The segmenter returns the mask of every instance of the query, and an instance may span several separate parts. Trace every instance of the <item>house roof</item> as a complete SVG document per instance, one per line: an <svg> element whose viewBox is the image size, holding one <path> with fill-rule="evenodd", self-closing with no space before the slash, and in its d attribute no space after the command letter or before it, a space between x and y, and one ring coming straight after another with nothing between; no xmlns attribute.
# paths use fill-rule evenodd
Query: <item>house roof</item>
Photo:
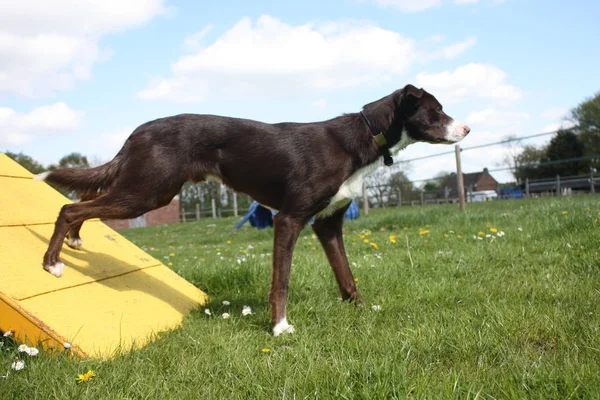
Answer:
<svg viewBox="0 0 600 400"><path fill-rule="evenodd" d="M486 167L482 172L469 173L463 173L463 178L465 190L469 190L468 189L471 185L475 191L476 189L477 183L481 178L482 176L487 175L491 177ZM449 175L440 187L443 192L445 187L449 187L457 191L457 173L453 173Z"/></svg>

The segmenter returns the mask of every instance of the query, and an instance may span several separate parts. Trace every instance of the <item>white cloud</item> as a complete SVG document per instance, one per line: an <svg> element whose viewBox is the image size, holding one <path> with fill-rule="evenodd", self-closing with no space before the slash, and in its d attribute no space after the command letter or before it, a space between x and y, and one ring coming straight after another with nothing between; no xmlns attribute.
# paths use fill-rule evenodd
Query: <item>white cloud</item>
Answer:
<svg viewBox="0 0 600 400"><path fill-rule="evenodd" d="M500 69L492 65L486 64L472 63L459 67L453 71L446 71L439 73L431 73L423 72L418 74L416 78L417 84L423 87L448 103L457 102L468 98L473 99L485 99L503 103L513 103L522 99L522 92L518 87L506 83L507 74Z"/></svg>
<svg viewBox="0 0 600 400"><path fill-rule="evenodd" d="M312 107L320 111L322 111L326 109L327 105L327 101L324 99L320 99L313 102L311 103Z"/></svg>
<svg viewBox="0 0 600 400"><path fill-rule="evenodd" d="M96 140L96 144L94 147L94 151L97 157L104 159L111 159L122 147L126 140L135 129L127 126L113 130L110 132L100 134Z"/></svg>
<svg viewBox="0 0 600 400"><path fill-rule="evenodd" d="M201 40L213 29L213 25L208 25L198 32L191 35L185 38L184 43L184 47L186 50L191 52L200 50L201 46L200 45Z"/></svg>
<svg viewBox="0 0 600 400"><path fill-rule="evenodd" d="M420 12L429 9L441 6L444 2L443 0L372 0L379 6L387 8L389 7L398 9L399 11L408 13L413 12ZM453 0L453 4L462 5L475 4L479 2L479 0ZM502 0L492 0L492 2L497 3L504 1Z"/></svg>
<svg viewBox="0 0 600 400"><path fill-rule="evenodd" d="M483 128L493 128L504 129L521 125L521 124L529 119L529 114L525 112L515 111L502 111L490 108L484 109L485 110L471 112L466 118L465 122L469 125L472 130Z"/></svg>
<svg viewBox="0 0 600 400"><path fill-rule="evenodd" d="M416 12L423 11L430 8L436 7L441 5L442 0L374 0L379 6L386 7L392 7L396 8L400 11L405 12Z"/></svg>
<svg viewBox="0 0 600 400"><path fill-rule="evenodd" d="M30 97L39 97L69 87L76 81L90 78L93 64L106 56L107 52L99 48L97 43L101 36L138 26L155 16L164 12L163 0L133 0L129 1L103 0L83 0L79 1L59 0L45 1L24 0L3 5L0 15L0 94L9 93Z"/></svg>
<svg viewBox="0 0 600 400"><path fill-rule="evenodd" d="M268 15L263 15L255 22L245 17L209 45L179 58L171 67L171 75L167 77L155 77L147 88L138 93L139 97L146 100L201 101L218 94L231 97L250 96L292 96L301 93L309 93L393 82L396 77L407 72L412 65L424 58L429 59L454 57L474 43L472 39L467 39L467 43L449 46L450 50L435 50L430 54L419 53L414 40L396 32L383 29L369 23L353 21L330 22L319 24L289 25Z"/></svg>
<svg viewBox="0 0 600 400"><path fill-rule="evenodd" d="M457 57L476 44L477 41L475 37L469 37L463 41L457 42L447 46L439 50L432 53L427 57L430 59L452 59Z"/></svg>
<svg viewBox="0 0 600 400"><path fill-rule="evenodd" d="M568 115L569 111L567 108L561 107L554 107L543 111L540 115L542 118L550 120L562 120Z"/></svg>
<svg viewBox="0 0 600 400"><path fill-rule="evenodd" d="M64 133L66 131L71 131L78 127L83 113L74 110L64 103L60 102L35 108L28 113L18 112L11 108L5 107L0 107L0 131L2 134L0 137L0 145L7 146L18 146L29 142L36 136L46 136Z"/></svg>

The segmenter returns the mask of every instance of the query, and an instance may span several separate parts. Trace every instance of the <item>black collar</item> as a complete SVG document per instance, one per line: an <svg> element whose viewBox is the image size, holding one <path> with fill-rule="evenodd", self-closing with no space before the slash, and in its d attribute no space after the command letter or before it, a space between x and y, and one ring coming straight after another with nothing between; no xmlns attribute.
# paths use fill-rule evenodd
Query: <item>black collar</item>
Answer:
<svg viewBox="0 0 600 400"><path fill-rule="evenodd" d="M389 148L389 141L383 131L380 131L373 126L361 110L360 114L368 126L372 133L374 139L377 144L381 149L384 159L384 164L387 166L391 166L393 163L393 159L390 153Z"/></svg>

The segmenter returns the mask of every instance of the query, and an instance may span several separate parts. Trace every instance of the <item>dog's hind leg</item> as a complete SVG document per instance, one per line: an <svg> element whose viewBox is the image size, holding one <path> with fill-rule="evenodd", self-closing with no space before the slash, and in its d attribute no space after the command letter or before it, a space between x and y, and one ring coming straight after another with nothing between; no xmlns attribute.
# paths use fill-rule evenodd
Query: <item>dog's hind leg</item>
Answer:
<svg viewBox="0 0 600 400"><path fill-rule="evenodd" d="M92 218L109 219L125 219L134 218L154 209L161 207L169 203L182 186L183 181L174 181L152 187L152 192L148 194L147 187L138 181L136 186L113 187L106 193L90 201L68 204L62 207L55 225L54 231L43 259L43 266L45 270L58 277L62 275L64 265L59 259L62 243L70 230L79 226L85 221Z"/></svg>
<svg viewBox="0 0 600 400"><path fill-rule="evenodd" d="M363 302L359 294L351 271L348 262L344 246L342 230L344 216L347 206L337 210L329 216L316 219L312 226L313 230L321 243L335 276L343 300L355 301L360 304Z"/></svg>
<svg viewBox="0 0 600 400"><path fill-rule="evenodd" d="M82 249L82 240L80 236L80 230L82 226L83 222L77 224L70 229L66 237L68 246L74 249ZM83 202L92 200L101 194L97 192L94 193L90 192L85 192L80 197L80 202Z"/></svg>
<svg viewBox="0 0 600 400"><path fill-rule="evenodd" d="M277 336L283 333L294 333L294 327L288 324L286 314L286 306L289 280L292 258L295 245L300 232L310 217L302 218L293 217L283 212L279 212L274 218L274 241L273 260L272 281L269 299L271 306L273 335Z"/></svg>

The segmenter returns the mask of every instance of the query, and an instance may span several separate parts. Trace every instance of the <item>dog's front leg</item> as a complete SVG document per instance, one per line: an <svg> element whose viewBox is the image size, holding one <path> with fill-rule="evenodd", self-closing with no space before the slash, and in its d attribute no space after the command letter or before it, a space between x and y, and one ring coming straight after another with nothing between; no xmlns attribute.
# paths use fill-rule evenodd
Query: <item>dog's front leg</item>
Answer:
<svg viewBox="0 0 600 400"><path fill-rule="evenodd" d="M322 245L335 276L343 300L354 301L359 304L363 303L362 299L359 294L351 271L348 262L344 246L342 229L345 212L349 206L346 206L329 216L316 219L312 226L314 231Z"/></svg>
<svg viewBox="0 0 600 400"><path fill-rule="evenodd" d="M288 324L286 316L286 306L289 278L294 247L299 234L307 219L301 219L292 217L280 211L274 218L274 241L273 260L272 281L269 299L272 309L272 321L273 335L277 336L283 333L294 333L294 327Z"/></svg>

